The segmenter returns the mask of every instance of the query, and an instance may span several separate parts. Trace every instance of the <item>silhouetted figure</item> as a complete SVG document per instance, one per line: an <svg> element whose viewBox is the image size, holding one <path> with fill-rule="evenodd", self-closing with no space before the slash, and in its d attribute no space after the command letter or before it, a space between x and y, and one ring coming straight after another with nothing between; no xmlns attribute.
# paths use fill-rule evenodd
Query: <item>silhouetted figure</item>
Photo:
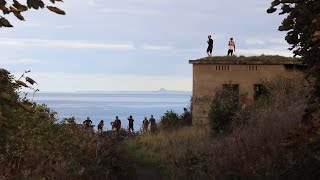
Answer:
<svg viewBox="0 0 320 180"><path fill-rule="evenodd" d="M182 109L184 110L184 112L182 116L184 117L182 118L186 118L185 119L189 117L190 113L187 109L187 108Z"/></svg>
<svg viewBox="0 0 320 180"><path fill-rule="evenodd" d="M83 124L87 127L91 127L92 125L92 120L91 122L90 117L86 117L88 118L84 121L83 120Z"/></svg>
<svg viewBox="0 0 320 180"><path fill-rule="evenodd" d="M148 130L149 122L146 116L143 121L143 126L142 124L143 128L143 132L146 132L147 134Z"/></svg>
<svg viewBox="0 0 320 180"><path fill-rule="evenodd" d="M213 43L213 39L212 41L211 35L208 35L208 42L207 40L208 46L207 51L208 57L212 57Z"/></svg>
<svg viewBox="0 0 320 180"><path fill-rule="evenodd" d="M191 114L187 109L187 108L182 109L184 110L184 111L181 117L183 118L183 124L188 125L192 125L192 119Z"/></svg>
<svg viewBox="0 0 320 180"><path fill-rule="evenodd" d="M114 129L116 129L115 122L113 121L111 122L110 123L112 127L112 131Z"/></svg>
<svg viewBox="0 0 320 180"><path fill-rule="evenodd" d="M152 114L150 120L149 118L151 132L155 132L156 128L156 122Z"/></svg>
<svg viewBox="0 0 320 180"><path fill-rule="evenodd" d="M130 132L130 129L132 133L134 130L133 125L134 127L134 120L131 114L127 119L128 119L129 123L129 129L128 129Z"/></svg>
<svg viewBox="0 0 320 180"><path fill-rule="evenodd" d="M104 122L102 119L98 125L98 131L100 134L100 136L102 136L104 124Z"/></svg>
<svg viewBox="0 0 320 180"><path fill-rule="evenodd" d="M121 127L121 121L118 117L117 115L116 118L114 122L114 125L116 129L117 134L118 134Z"/></svg>

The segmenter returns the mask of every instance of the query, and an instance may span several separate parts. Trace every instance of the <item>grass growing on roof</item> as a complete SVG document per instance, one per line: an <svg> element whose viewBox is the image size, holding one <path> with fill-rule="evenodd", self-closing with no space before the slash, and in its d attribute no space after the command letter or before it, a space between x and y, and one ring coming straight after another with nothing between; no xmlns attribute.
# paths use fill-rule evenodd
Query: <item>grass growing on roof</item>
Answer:
<svg viewBox="0 0 320 180"><path fill-rule="evenodd" d="M199 59L196 60L207 60L222 61L226 61L230 60L237 61L267 61L265 62L272 61L288 61L286 60L295 61L300 61L301 59L302 58L287 57L275 55L263 55L259 56L223 56L219 56L207 57Z"/></svg>

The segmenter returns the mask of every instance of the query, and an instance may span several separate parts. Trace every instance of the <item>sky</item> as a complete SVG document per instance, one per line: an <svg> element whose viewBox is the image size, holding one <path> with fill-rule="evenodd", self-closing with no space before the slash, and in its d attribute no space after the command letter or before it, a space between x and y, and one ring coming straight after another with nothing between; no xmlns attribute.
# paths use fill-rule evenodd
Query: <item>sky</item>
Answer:
<svg viewBox="0 0 320 180"><path fill-rule="evenodd" d="M45 9L38 11L33 10L23 13L26 21L19 21L13 15L8 17L14 28L0 28L0 68L5 68L18 77L26 70L31 70L28 76L36 80L40 91L61 92L90 91L151 91L163 88L173 90L192 91L192 66L187 60L198 59L206 56L207 36L211 33L214 41L213 56L226 55L228 41L230 37L234 38L237 48L235 54L248 56L265 54L266 55L274 55L293 56L288 49L289 45L284 41L285 33L277 31L283 17L276 14L267 14L266 9L270 6L271 0L196 0L64 0L64 3L55 4L66 12L65 16L54 14Z"/></svg>

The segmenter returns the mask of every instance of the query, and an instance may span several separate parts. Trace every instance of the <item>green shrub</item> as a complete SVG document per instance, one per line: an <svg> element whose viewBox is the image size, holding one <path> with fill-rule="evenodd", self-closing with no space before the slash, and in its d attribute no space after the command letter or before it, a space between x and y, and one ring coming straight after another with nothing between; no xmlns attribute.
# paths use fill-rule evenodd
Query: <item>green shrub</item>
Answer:
<svg viewBox="0 0 320 180"><path fill-rule="evenodd" d="M175 127L178 126L179 122L179 115L173 111L171 110L172 111L168 111L164 114L165 115L161 117L160 123L160 127L163 129L170 129Z"/></svg>
<svg viewBox="0 0 320 180"><path fill-rule="evenodd" d="M239 92L235 91L231 89L222 89L224 90L217 91L212 101L209 114L209 120L212 132L215 134L223 133L226 132L230 132L231 128L231 124L236 113L240 111L242 106L241 102L240 101Z"/></svg>
<svg viewBox="0 0 320 180"><path fill-rule="evenodd" d="M183 113L183 114L179 116L178 114L171 110L169 111L168 111L161 117L160 122L160 129L167 130L165 129L169 130L173 128L177 128L185 126L189 126L192 125L192 115L189 111L188 114Z"/></svg>
<svg viewBox="0 0 320 180"><path fill-rule="evenodd" d="M249 177L259 177L267 179L271 177L275 179L303 179L307 173L310 179L319 179L320 158L319 154L320 144L320 137L312 137L309 142L298 145L297 143L293 144L292 140L296 139L300 140L304 138L299 136L300 132L294 132L293 129L299 127L306 104L307 96L309 89L304 86L304 79L300 76L294 76L290 77L280 77L262 84L268 84L269 92L267 103L259 103L265 99L259 99L234 115L231 122L232 132L215 136L210 136L211 130L205 126L196 126L180 128L173 131L162 131L157 134L147 134L135 139L133 143L137 144L138 148L143 150L151 157L156 157L166 165L173 177L170 179L246 179ZM239 119L245 120L246 123L234 124ZM285 138L291 131L291 137Z"/></svg>
<svg viewBox="0 0 320 180"><path fill-rule="evenodd" d="M86 179L105 178L110 171L110 166L108 162L104 162L108 159L110 146L108 141L100 141L95 134L82 126L74 123L74 118L68 118L59 123L55 116L57 114L45 105L39 105L24 98L20 98L19 94L21 83L16 82L7 70L0 69L0 166L0 179L45 179L49 178L56 179L77 179L82 178Z"/></svg>

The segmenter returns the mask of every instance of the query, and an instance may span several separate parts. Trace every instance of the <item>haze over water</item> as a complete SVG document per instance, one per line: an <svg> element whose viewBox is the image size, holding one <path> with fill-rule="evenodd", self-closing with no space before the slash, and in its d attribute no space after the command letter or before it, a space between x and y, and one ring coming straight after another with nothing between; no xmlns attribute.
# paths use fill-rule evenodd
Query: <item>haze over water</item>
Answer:
<svg viewBox="0 0 320 180"><path fill-rule="evenodd" d="M168 92L102 92L104 93L98 92L82 93L39 93L35 94L34 101L38 103L45 103L54 111L58 112L57 118L62 119L68 117L74 116L77 123L82 123L88 115L96 126L100 120L105 120L105 125L104 130L108 130L111 129L110 122L114 120L118 115L122 122L122 127L127 128L128 125L127 116L132 115L134 119L134 127L135 131L141 130L140 129L143 119L146 115L149 119L151 114L153 115L158 122L161 116L168 110L172 110L180 114L182 113L184 107L189 107L190 104L191 92L172 93Z"/></svg>

